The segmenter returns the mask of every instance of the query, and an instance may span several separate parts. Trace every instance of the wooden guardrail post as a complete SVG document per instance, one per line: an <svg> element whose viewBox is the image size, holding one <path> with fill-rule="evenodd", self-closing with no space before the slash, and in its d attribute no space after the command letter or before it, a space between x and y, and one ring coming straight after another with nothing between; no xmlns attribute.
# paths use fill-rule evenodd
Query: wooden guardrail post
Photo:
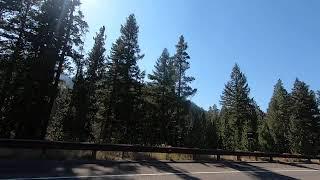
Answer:
<svg viewBox="0 0 320 180"><path fill-rule="evenodd" d="M92 152L92 157L90 157L94 160L98 159L97 158L97 152L98 151L94 150Z"/></svg>
<svg viewBox="0 0 320 180"><path fill-rule="evenodd" d="M241 156L237 155L236 158L237 156L237 161L241 161Z"/></svg>
<svg viewBox="0 0 320 180"><path fill-rule="evenodd" d="M220 155L216 155L216 160L218 161L222 160L221 159Z"/></svg>
<svg viewBox="0 0 320 180"><path fill-rule="evenodd" d="M41 148L41 158L45 159L46 157L46 148Z"/></svg>
<svg viewBox="0 0 320 180"><path fill-rule="evenodd" d="M273 157L271 155L269 158L269 162L273 162Z"/></svg>

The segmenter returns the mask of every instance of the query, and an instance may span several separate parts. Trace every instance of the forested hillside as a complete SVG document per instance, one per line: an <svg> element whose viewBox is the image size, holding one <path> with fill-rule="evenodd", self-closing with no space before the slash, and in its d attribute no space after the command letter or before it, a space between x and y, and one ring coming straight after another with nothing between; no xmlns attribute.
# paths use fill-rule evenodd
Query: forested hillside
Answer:
<svg viewBox="0 0 320 180"><path fill-rule="evenodd" d="M178 35L174 53L165 48L156 60L152 73L148 74L138 66L138 61L144 61L144 49L139 48L139 26L134 14L128 15L120 29L120 35L110 48L105 46L108 39L107 27L101 27L94 37L94 44L89 52L84 51L84 37L89 28L80 9L80 0L0 0L0 138L63 140L61 141L82 141L100 143L113 143L210 148L233 150L312 154L318 153L320 142L320 130L319 93L309 89L307 84L297 78L290 92L285 89L281 80L276 83L267 112L263 112L250 94L250 89L245 73L241 71L240 66L236 63L231 72L230 79L226 84L221 96L220 109L215 104L206 111L189 100L198 90L190 84L197 79L188 74L191 63L199 63L198 59L192 59L188 53L188 42L183 35ZM73 79L71 83L66 79Z"/></svg>

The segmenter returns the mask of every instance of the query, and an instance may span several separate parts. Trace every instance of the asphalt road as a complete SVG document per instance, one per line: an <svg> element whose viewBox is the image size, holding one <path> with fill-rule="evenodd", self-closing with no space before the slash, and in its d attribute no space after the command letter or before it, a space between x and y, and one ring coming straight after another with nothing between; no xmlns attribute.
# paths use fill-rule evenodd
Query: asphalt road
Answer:
<svg viewBox="0 0 320 180"><path fill-rule="evenodd" d="M255 162L251 163L244 162L238 163L220 161L218 162L199 162L187 161L179 162L157 161L143 161L135 162L121 161L123 162L115 161L26 161L28 160L20 161L0 160L0 179L131 179L167 179L182 179L186 180L211 179L235 179L239 180L246 179L283 179L287 180L300 179L320 180L320 164L300 164Z"/></svg>

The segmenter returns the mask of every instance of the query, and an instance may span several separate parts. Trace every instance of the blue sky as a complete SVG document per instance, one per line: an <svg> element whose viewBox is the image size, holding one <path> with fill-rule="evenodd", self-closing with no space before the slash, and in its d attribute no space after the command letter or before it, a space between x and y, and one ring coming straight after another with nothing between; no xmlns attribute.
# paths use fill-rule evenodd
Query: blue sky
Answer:
<svg viewBox="0 0 320 180"><path fill-rule="evenodd" d="M219 104L221 94L225 83L229 80L232 67L236 61L247 76L252 95L262 109L266 110L273 91L273 86L279 78L283 80L285 87L290 91L296 77L306 82L314 90L320 90L320 10L320 1L316 0L216 0L83 0L82 10L89 25L90 31L86 36L85 49L89 50L93 44L92 38L101 26L105 24L107 31L107 43L106 47L109 52L111 44L119 35L120 25L124 23L127 16L131 13L135 14L140 27L139 42L142 51L145 55L139 66L149 74L152 70L155 62L164 48L168 48L171 54L175 52L174 48L179 36L183 34L189 46L188 52L191 57L191 68L188 73L196 78L192 86L199 90L192 100L205 109L214 104Z"/></svg>

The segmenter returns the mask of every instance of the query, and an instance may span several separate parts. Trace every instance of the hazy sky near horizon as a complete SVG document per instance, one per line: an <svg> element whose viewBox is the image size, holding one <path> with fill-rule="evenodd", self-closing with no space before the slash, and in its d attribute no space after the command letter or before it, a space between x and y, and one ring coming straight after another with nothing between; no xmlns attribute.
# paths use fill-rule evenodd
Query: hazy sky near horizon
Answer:
<svg viewBox="0 0 320 180"><path fill-rule="evenodd" d="M107 38L106 50L108 55L112 43L119 37L121 24L123 24L129 14L134 13L140 26L139 39L140 48L145 55L144 59L139 63L141 68L148 73L152 72L154 64L164 48L168 48L172 55L175 51L175 46L180 35L183 34L189 46L188 52L191 57L191 67L188 73L196 78L192 86L198 89L197 94L191 100L205 109L214 104L218 104L225 84L230 78L230 73L236 61L240 66L242 71L246 74L251 91L251 95L262 109L266 110L273 91L273 87L279 78L283 81L286 88L291 91L295 78L305 81L314 90L320 90L320 5L320 1L316 0L305 1L301 0L81 0L85 19L89 25L89 32L86 36L85 48L88 52L93 44L92 38L102 25L106 26Z"/></svg>

